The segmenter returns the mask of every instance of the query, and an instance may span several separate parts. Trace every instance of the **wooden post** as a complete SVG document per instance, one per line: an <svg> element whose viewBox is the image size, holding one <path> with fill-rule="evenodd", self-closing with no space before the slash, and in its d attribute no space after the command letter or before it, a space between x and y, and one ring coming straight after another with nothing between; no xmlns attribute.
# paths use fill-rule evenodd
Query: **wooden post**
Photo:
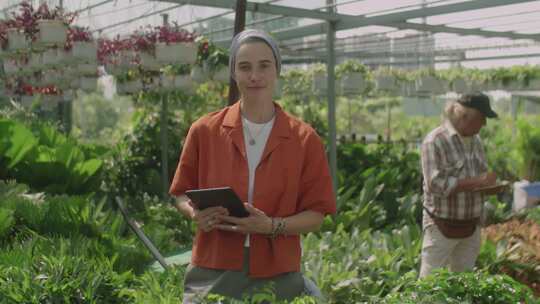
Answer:
<svg viewBox="0 0 540 304"><path fill-rule="evenodd" d="M235 35L244 30L245 26L246 4L246 0L237 0L236 3L235 16L234 35ZM229 93L228 104L231 105L235 103L239 97L239 93L235 81L230 76L229 89Z"/></svg>

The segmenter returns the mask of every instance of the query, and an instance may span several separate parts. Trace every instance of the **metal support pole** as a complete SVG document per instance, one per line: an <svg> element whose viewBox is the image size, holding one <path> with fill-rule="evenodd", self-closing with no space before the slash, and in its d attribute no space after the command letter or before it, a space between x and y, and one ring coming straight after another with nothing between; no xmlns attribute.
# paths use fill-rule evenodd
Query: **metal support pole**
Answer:
<svg viewBox="0 0 540 304"><path fill-rule="evenodd" d="M246 0L237 0L236 3L234 32L234 36L235 35L244 30L245 24L246 6ZM239 93L235 82L231 76L229 84L229 89L228 104L231 105L235 103L239 97Z"/></svg>
<svg viewBox="0 0 540 304"><path fill-rule="evenodd" d="M163 199L167 199L168 195L169 184L168 167L168 131L167 127L168 123L168 94L164 94L166 95L161 95L161 112L160 125L161 147L161 167ZM162 14L163 22L163 26L168 26L168 14Z"/></svg>
<svg viewBox="0 0 540 304"><path fill-rule="evenodd" d="M163 197L165 200L168 196L169 183L168 170L168 136L167 132L168 104L168 95L162 95L161 98L160 137L161 135L161 165L162 185Z"/></svg>
<svg viewBox="0 0 540 304"><path fill-rule="evenodd" d="M338 186L337 181L337 159L336 138L335 95L335 54L334 50L335 42L335 30L336 26L335 22L328 21L327 40L327 52L328 56L327 61L327 83L328 113L328 123L329 131L328 136L329 158L329 162L333 184L335 193L337 193ZM335 0L326 0L327 5L332 5ZM335 8L331 7L327 7L329 12L333 12Z"/></svg>

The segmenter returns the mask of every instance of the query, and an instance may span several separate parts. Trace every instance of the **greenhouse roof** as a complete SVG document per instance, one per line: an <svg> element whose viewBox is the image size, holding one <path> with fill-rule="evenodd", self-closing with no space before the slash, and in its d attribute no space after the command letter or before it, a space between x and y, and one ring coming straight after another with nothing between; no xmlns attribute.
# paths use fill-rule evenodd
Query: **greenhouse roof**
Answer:
<svg viewBox="0 0 540 304"><path fill-rule="evenodd" d="M540 64L540 1L520 0L472 0L468 1L442 0L339 0L313 0L309 1L295 0L247 1L246 27L256 27L268 30L279 40L286 63L297 63L324 61L326 57L326 34L329 24L334 24L336 30L335 53L337 60L353 57L375 65L449 64L460 63L476 66L511 65L529 63ZM168 20L207 36L223 46L227 46L232 36L235 0L167 0L163 1L137 0L59 0L37 1L33 3L46 2L51 6L62 5L69 11L79 11L77 24L90 27L96 34L105 36L126 35L138 28L150 25L155 27L163 22L160 14L168 14ZM4 15L15 9L21 0L4 0L0 10Z"/></svg>

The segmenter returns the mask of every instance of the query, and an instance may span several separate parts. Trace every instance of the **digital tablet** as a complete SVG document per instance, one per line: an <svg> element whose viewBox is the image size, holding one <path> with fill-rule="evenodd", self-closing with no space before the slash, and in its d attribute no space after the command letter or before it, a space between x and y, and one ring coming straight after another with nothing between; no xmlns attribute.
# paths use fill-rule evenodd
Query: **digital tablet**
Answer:
<svg viewBox="0 0 540 304"><path fill-rule="evenodd" d="M228 209L229 215L237 217L245 217L249 216L249 212L246 210L242 201L230 187L222 187L218 188L209 188L205 189L189 190L184 193L188 196L197 209L202 210L210 207L221 206Z"/></svg>
<svg viewBox="0 0 540 304"><path fill-rule="evenodd" d="M509 186L509 182L507 181L502 181L497 184L489 186L478 188L473 191L476 192L481 192L484 194L488 195L492 195L496 194L500 192L505 188Z"/></svg>

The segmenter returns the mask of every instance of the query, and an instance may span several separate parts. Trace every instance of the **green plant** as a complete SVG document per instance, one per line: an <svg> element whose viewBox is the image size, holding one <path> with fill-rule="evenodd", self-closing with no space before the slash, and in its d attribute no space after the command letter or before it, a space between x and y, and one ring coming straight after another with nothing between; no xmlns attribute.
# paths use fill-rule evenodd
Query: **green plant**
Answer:
<svg viewBox="0 0 540 304"><path fill-rule="evenodd" d="M474 272L452 273L447 270L442 269L427 277L411 284L407 285L403 291L399 293L389 295L380 303L415 303L419 300L426 304L425 299L430 299L431 303L476 303L481 304L532 303L536 302L530 290L506 275L491 275L485 272Z"/></svg>

